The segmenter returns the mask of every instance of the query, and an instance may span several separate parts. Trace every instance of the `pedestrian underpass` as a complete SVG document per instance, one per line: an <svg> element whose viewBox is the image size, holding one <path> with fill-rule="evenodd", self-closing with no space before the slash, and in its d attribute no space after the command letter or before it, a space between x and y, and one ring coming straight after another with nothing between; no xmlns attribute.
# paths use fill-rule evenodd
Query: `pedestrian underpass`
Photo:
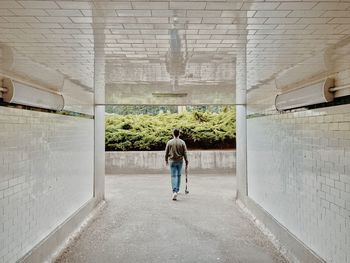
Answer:
<svg viewBox="0 0 350 263"><path fill-rule="evenodd" d="M279 250L291 262L317 262L350 263L349 237L350 233L349 206L350 180L349 161L350 145L349 30L348 17L349 3L330 1L203 1L84 1L39 0L33 1L10 0L0 3L0 262L38 262L53 261L64 251L58 260L76 262L94 260L106 262L165 262L179 261L186 262L277 262L282 259ZM170 202L166 193L167 177L156 174L142 177L132 173L125 176L105 175L105 107L109 105L207 105L230 104L236 107L236 176L191 174L190 195L180 197L177 203ZM81 230L82 225L93 211L94 216ZM73 241L69 238L80 229L81 233ZM107 200L103 210L100 205Z"/></svg>

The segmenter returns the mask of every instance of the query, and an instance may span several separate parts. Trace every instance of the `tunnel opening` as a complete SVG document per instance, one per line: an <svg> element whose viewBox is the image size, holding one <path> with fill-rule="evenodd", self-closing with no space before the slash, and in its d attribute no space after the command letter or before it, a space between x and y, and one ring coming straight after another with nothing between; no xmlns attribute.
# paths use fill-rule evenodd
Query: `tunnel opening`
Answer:
<svg viewBox="0 0 350 263"><path fill-rule="evenodd" d="M180 138L185 142L189 157L189 170L196 173L224 173L235 174L235 149L236 145L235 136L235 107L231 105L117 105L106 105L105 128L106 174L127 174L136 173L143 174L168 173L165 163L165 150L167 142L173 138L173 129L177 128L181 131Z"/></svg>

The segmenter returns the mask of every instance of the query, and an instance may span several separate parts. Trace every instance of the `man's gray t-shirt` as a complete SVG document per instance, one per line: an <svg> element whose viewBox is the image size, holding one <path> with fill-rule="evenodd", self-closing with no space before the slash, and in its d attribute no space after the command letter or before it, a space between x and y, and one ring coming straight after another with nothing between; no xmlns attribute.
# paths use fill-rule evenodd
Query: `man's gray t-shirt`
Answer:
<svg viewBox="0 0 350 263"><path fill-rule="evenodd" d="M170 160L175 161L180 161L184 158L187 164L188 161L187 156L187 149L186 144L182 139L176 138L172 138L174 139L169 140L166 145L165 155L165 159L166 161Z"/></svg>

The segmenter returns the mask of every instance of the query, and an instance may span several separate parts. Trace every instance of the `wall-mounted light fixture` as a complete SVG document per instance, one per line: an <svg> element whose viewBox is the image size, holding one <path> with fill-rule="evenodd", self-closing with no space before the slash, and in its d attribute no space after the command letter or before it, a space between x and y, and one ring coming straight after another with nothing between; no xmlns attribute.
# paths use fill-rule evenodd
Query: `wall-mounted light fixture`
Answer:
<svg viewBox="0 0 350 263"><path fill-rule="evenodd" d="M293 109L321 103L330 102L334 100L334 93L331 91L334 86L334 79L330 78L324 79L326 80L297 89L286 92L276 96L275 101L275 106L278 111L281 111Z"/></svg>
<svg viewBox="0 0 350 263"><path fill-rule="evenodd" d="M12 103L16 104L29 106L59 111L63 110L64 106L64 99L62 95L49 91L37 88L33 86L16 81L8 78L3 78L2 89L3 100L8 103Z"/></svg>

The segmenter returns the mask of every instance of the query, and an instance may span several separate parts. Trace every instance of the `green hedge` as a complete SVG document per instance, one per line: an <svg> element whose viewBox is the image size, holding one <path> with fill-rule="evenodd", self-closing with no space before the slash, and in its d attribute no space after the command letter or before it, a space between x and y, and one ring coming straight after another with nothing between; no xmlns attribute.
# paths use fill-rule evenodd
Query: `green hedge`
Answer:
<svg viewBox="0 0 350 263"><path fill-rule="evenodd" d="M182 133L181 138L185 140L189 149L222 149L235 147L235 113L234 108L226 108L223 112L219 113L199 112L169 113L160 114L155 116L147 115L116 115L106 116L106 151L113 151L151 150L164 150L166 142L172 137L172 129L176 127L181 129Z"/></svg>

